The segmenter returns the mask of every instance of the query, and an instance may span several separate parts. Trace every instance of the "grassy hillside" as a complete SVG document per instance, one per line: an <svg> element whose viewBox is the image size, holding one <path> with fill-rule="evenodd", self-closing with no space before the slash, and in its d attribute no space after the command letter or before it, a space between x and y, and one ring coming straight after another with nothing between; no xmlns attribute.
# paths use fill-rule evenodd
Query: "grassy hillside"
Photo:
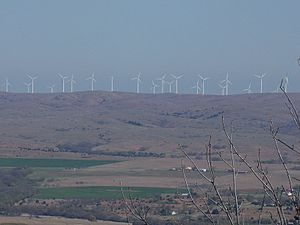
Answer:
<svg viewBox="0 0 300 225"><path fill-rule="evenodd" d="M179 143L187 146L189 152L198 152L200 147L207 141L209 135L213 135L213 145L219 149L224 147L224 137L221 130L221 116L225 116L226 120L234 126L234 137L239 147L244 151L252 151L263 145L267 150L273 146L268 131L268 122L271 118L280 128L280 132L288 139L293 139L298 134L292 125L292 121L285 106L285 98L280 94L260 94L224 96L178 95L172 94L160 95L98 92L83 92L79 93L51 94L0 94L0 121L1 133L0 140L2 152L20 149L25 150L33 150L96 153L102 155L147 156L162 157L161 153L177 154L176 147ZM290 94L300 109L300 94Z"/></svg>

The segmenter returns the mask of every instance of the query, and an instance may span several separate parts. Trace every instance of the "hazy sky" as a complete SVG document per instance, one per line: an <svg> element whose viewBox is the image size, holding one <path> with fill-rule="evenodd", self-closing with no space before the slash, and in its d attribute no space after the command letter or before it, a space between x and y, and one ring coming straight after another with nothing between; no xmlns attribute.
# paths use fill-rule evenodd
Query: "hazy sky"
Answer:
<svg viewBox="0 0 300 225"><path fill-rule="evenodd" d="M288 73L290 81L289 90L300 91L300 67L297 63L297 59L300 55L300 0L218 0L90 0L0 0L0 78L1 84L7 76L12 84L11 91L25 91L24 82L28 82L27 74L37 75L36 87L39 92L47 92L47 85L56 84L56 91L61 90L61 84L57 73L69 75L74 74L77 81L76 90L83 90L89 88L89 83L84 79L94 71L97 80L96 89L108 90L111 74L116 76L115 89L122 91L134 91L135 83L129 79L138 72L142 73L141 91L150 92L151 80L159 77L162 73L186 75L180 82L180 88L182 92L190 93L199 73L213 78L207 82L208 93L220 93L217 82L225 78L226 72L230 73L230 78L233 83L230 93L237 93L246 88L252 79L253 91L259 91L259 82L252 74L266 72L265 89L272 92L284 73Z"/></svg>

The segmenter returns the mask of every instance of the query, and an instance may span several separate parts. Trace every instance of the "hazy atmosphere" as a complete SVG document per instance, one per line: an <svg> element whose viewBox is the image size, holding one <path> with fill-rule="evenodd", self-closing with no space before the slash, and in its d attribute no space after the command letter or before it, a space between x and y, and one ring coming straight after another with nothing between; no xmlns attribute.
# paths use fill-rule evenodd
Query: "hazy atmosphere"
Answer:
<svg viewBox="0 0 300 225"><path fill-rule="evenodd" d="M0 225L257 225L300 225L300 113L300 24L300 0L294 0L93 0L0 0L0 210Z"/></svg>
<svg viewBox="0 0 300 225"><path fill-rule="evenodd" d="M76 81L75 91L90 89L90 81L84 80L94 72L96 80L95 90L110 90L110 75L115 75L115 90L135 92L135 81L130 79L141 71L141 92L151 93L151 81L165 74L185 75L180 81L179 89L181 93L192 93L198 74L210 77L206 85L207 92L211 94L221 94L217 83L225 78L227 71L233 84L230 88L230 93L240 93L252 80L252 92L259 92L259 80L253 74L267 73L264 82L264 91L273 92L283 76L287 73L290 81L289 91L299 92L300 68L297 62L300 50L300 4L299 0L282 1L278 0L226 1L207 1L153 0L149 1L133 0L122 1L112 0L103 1L53 0L44 1L34 0L21 1L15 0L0 0L0 80L2 84L7 77L11 85L9 89L13 92L26 92L25 82L29 82L27 75L39 76L35 83L36 92L49 92L48 86L55 84L54 92L61 91L61 80L57 74L60 73L69 77L73 74Z"/></svg>

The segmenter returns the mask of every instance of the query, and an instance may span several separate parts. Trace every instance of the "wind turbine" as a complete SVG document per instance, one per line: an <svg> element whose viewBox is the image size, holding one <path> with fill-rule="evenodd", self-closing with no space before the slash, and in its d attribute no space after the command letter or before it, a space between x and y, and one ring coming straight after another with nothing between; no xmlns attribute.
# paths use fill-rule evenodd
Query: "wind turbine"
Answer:
<svg viewBox="0 0 300 225"><path fill-rule="evenodd" d="M6 78L4 84L3 85L5 89L5 92L9 92L9 88L11 85L8 80L8 78Z"/></svg>
<svg viewBox="0 0 300 225"><path fill-rule="evenodd" d="M177 95L179 90L178 89L178 80L184 76L182 75L179 76L171 75L175 80L175 92Z"/></svg>
<svg viewBox="0 0 300 225"><path fill-rule="evenodd" d="M172 93L172 84L175 82L173 81L165 81L169 86L169 93Z"/></svg>
<svg viewBox="0 0 300 225"><path fill-rule="evenodd" d="M72 93L74 89L74 84L76 84L76 81L74 79L74 75L72 75L70 81L69 79L70 85L70 92Z"/></svg>
<svg viewBox="0 0 300 225"><path fill-rule="evenodd" d="M136 93L140 93L140 84L141 80L140 76L141 78L141 73L140 73L135 77L131 78L131 80L136 80Z"/></svg>
<svg viewBox="0 0 300 225"><path fill-rule="evenodd" d="M199 93L201 90L201 88L199 84L199 82L201 81L197 80L196 85L192 87L192 89L196 89L196 94L200 94Z"/></svg>
<svg viewBox="0 0 300 225"><path fill-rule="evenodd" d="M31 80L31 93L34 93L34 80L38 78L37 77L33 77L29 75L27 75Z"/></svg>
<svg viewBox="0 0 300 225"><path fill-rule="evenodd" d="M164 86L166 75L167 74L163 74L162 77L157 79L157 80L161 81L161 92L163 95L164 91Z"/></svg>
<svg viewBox="0 0 300 225"><path fill-rule="evenodd" d="M288 84L289 80L287 75L286 75L283 81L284 81L283 85L284 84L283 88L284 86L284 90L287 94L288 87Z"/></svg>
<svg viewBox="0 0 300 225"><path fill-rule="evenodd" d="M221 85L223 82L225 89L225 95L228 95L229 89L229 84L233 84L232 83L229 79L229 75L227 71L226 79L222 81L221 80Z"/></svg>
<svg viewBox="0 0 300 225"><path fill-rule="evenodd" d="M205 81L211 78L207 77L204 77L200 75L198 75L202 81L202 95L205 95Z"/></svg>
<svg viewBox="0 0 300 225"><path fill-rule="evenodd" d="M50 93L54 93L54 89L55 85L52 85L48 87L50 89Z"/></svg>
<svg viewBox="0 0 300 225"><path fill-rule="evenodd" d="M155 83L152 79L152 88L151 88L153 92L153 94L156 94L156 88L159 86L156 84Z"/></svg>
<svg viewBox="0 0 300 225"><path fill-rule="evenodd" d="M248 94L252 93L251 86L251 81L248 87L248 88L242 90L243 92L247 92Z"/></svg>
<svg viewBox="0 0 300 225"><path fill-rule="evenodd" d="M266 73L261 74L263 75L255 75L257 74L253 75L258 78L259 80L260 78L260 93L263 93L263 79L266 75Z"/></svg>
<svg viewBox="0 0 300 225"><path fill-rule="evenodd" d="M114 92L114 76L111 76L111 92Z"/></svg>
<svg viewBox="0 0 300 225"><path fill-rule="evenodd" d="M25 85L27 89L27 93L31 93L30 92L31 83L25 83Z"/></svg>
<svg viewBox="0 0 300 225"><path fill-rule="evenodd" d="M62 81L62 91L64 94L65 90L65 80L69 77L65 76L64 76L59 73L58 75L61 77Z"/></svg>
<svg viewBox="0 0 300 225"><path fill-rule="evenodd" d="M91 80L91 91L94 91L94 82L96 82L95 76L93 72L90 78L89 76L86 80Z"/></svg>
<svg viewBox="0 0 300 225"><path fill-rule="evenodd" d="M226 85L218 84L218 86L222 89L221 94L222 95L224 96L225 95Z"/></svg>

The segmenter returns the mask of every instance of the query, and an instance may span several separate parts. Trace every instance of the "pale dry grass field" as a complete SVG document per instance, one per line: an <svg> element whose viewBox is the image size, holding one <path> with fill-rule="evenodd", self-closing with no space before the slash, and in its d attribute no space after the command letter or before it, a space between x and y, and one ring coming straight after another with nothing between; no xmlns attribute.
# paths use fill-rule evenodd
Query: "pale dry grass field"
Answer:
<svg viewBox="0 0 300 225"><path fill-rule="evenodd" d="M185 187L181 171L171 171L172 168L180 168L180 163L181 159L176 158L148 159L137 158L139 159L130 160L117 163L97 166L81 169L72 174L64 176L45 182L42 186L53 186L57 187L62 186L118 186L121 180L125 186L138 187L170 187L172 188ZM275 186L286 186L288 183L285 172L281 164L266 164L264 165L268 170L270 175L270 179ZM232 179L232 175L225 166L223 162L218 161L212 163L218 172L216 181L219 187L227 188ZM261 185L251 173L244 174L238 174L238 188L242 190L253 189L260 189ZM187 175L191 184L208 184L195 172L189 172ZM195 160L199 168L207 168L207 162L204 160ZM292 177L300 177L300 170L291 170ZM249 158L249 160L255 169L256 166L255 157ZM239 165L239 170L244 171L250 171L245 166ZM192 166L191 163L185 160L185 166ZM297 165L295 164L288 164L289 169Z"/></svg>
<svg viewBox="0 0 300 225"><path fill-rule="evenodd" d="M15 217L1 216L0 219L0 225L2 224L9 225L7 224L34 225L128 225L128 223L123 223L107 221L97 221L93 222L85 220L79 219L71 219L60 217L45 217L47 216L31 217L23 216Z"/></svg>

